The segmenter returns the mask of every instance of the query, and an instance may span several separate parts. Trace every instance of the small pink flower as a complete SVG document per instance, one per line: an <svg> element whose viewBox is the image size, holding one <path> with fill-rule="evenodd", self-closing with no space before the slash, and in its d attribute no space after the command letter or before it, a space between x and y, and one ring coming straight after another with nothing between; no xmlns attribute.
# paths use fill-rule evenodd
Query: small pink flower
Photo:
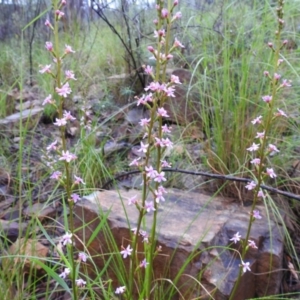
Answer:
<svg viewBox="0 0 300 300"><path fill-rule="evenodd" d="M145 207L144 207L147 212L149 213L150 211L154 211L157 209L155 209L153 201L145 201Z"/></svg>
<svg viewBox="0 0 300 300"><path fill-rule="evenodd" d="M152 46L148 46L147 48L149 52L154 53L155 51L154 47Z"/></svg>
<svg viewBox="0 0 300 300"><path fill-rule="evenodd" d="M262 100L267 103L270 103L272 100L272 96L270 95L266 95L262 97Z"/></svg>
<svg viewBox="0 0 300 300"><path fill-rule="evenodd" d="M64 279L70 274L70 269L69 268L65 268L64 271L58 276Z"/></svg>
<svg viewBox="0 0 300 300"><path fill-rule="evenodd" d="M88 257L84 252L79 252L78 255L78 260L84 262L86 262Z"/></svg>
<svg viewBox="0 0 300 300"><path fill-rule="evenodd" d="M162 191L158 189L159 190L156 190L154 191L156 203L160 203L158 202L163 201L164 203L165 199L163 196L163 192Z"/></svg>
<svg viewBox="0 0 300 300"><path fill-rule="evenodd" d="M272 42L268 42L268 46L271 48L273 48L273 43Z"/></svg>
<svg viewBox="0 0 300 300"><path fill-rule="evenodd" d="M270 75L268 71L264 71L264 76L269 77L269 75Z"/></svg>
<svg viewBox="0 0 300 300"><path fill-rule="evenodd" d="M281 87L291 87L292 85L291 84L291 80L288 80L284 79L281 85Z"/></svg>
<svg viewBox="0 0 300 300"><path fill-rule="evenodd" d="M233 237L229 240L232 241L236 244L239 240L240 241L241 236L238 231L237 233L233 235Z"/></svg>
<svg viewBox="0 0 300 300"><path fill-rule="evenodd" d="M263 139L265 134L265 131L261 132L257 132L256 138Z"/></svg>
<svg viewBox="0 0 300 300"><path fill-rule="evenodd" d="M251 271L250 267L250 263L248 262L244 263L242 260L242 265L240 265L244 268L243 269L244 274L246 271Z"/></svg>
<svg viewBox="0 0 300 300"><path fill-rule="evenodd" d="M52 25L48 19L46 20L44 25L48 27L53 28Z"/></svg>
<svg viewBox="0 0 300 300"><path fill-rule="evenodd" d="M75 77L75 73L74 75L73 71L69 70L66 70L65 73L66 78L72 80L77 80Z"/></svg>
<svg viewBox="0 0 300 300"><path fill-rule="evenodd" d="M277 73L274 74L274 78L277 82L281 77L281 75Z"/></svg>
<svg viewBox="0 0 300 300"><path fill-rule="evenodd" d="M56 87L56 89L55 89L59 96L61 96L65 98L68 97L66 96L72 92L72 91L70 87L68 82L66 83L60 88Z"/></svg>
<svg viewBox="0 0 300 300"><path fill-rule="evenodd" d="M86 281L84 281L84 280L80 278L75 280L77 286L81 288L85 286L86 285Z"/></svg>
<svg viewBox="0 0 300 300"><path fill-rule="evenodd" d="M125 286L120 286L122 287L118 287L115 292L115 294L123 294L125 292L126 288Z"/></svg>
<svg viewBox="0 0 300 300"><path fill-rule="evenodd" d="M266 172L269 177L270 175L270 178L276 178L277 176L274 171L273 168L267 168Z"/></svg>
<svg viewBox="0 0 300 300"><path fill-rule="evenodd" d="M275 113L275 116L281 116L288 117L286 113L282 110L278 108L277 109L278 113Z"/></svg>
<svg viewBox="0 0 300 300"><path fill-rule="evenodd" d="M52 123L55 125L59 127L64 126L68 123L67 122L65 118L60 119L56 118L56 122Z"/></svg>
<svg viewBox="0 0 300 300"><path fill-rule="evenodd" d="M169 15L168 9L164 8L161 10L161 16L163 19L168 17L168 13Z"/></svg>
<svg viewBox="0 0 300 300"><path fill-rule="evenodd" d="M165 176L164 178L165 172L162 172L158 173L157 171L156 177L155 175L154 181L157 182L161 183L162 181L166 181L166 180Z"/></svg>
<svg viewBox="0 0 300 300"><path fill-rule="evenodd" d="M171 140L168 138L164 139L164 137L162 140L163 146L168 147L166 148L172 149L173 148L173 144Z"/></svg>
<svg viewBox="0 0 300 300"><path fill-rule="evenodd" d="M182 84L179 79L179 77L175 75L171 75L171 80L169 80L173 83L178 84Z"/></svg>
<svg viewBox="0 0 300 300"><path fill-rule="evenodd" d="M152 119L148 118L150 119L145 118L141 119L142 120L138 123L143 127L145 127L149 126L149 124L151 120Z"/></svg>
<svg viewBox="0 0 300 300"><path fill-rule="evenodd" d="M72 233L65 233L65 235L63 235L61 242L64 244L62 245L72 244Z"/></svg>
<svg viewBox="0 0 300 300"><path fill-rule="evenodd" d="M64 12L60 11L61 10L56 10L55 13L57 15L58 19L59 19L64 16Z"/></svg>
<svg viewBox="0 0 300 300"><path fill-rule="evenodd" d="M133 250L130 246L129 244L127 247L128 248L121 247L124 249L120 252L124 259L126 259L128 255L129 256L130 256Z"/></svg>
<svg viewBox="0 0 300 300"><path fill-rule="evenodd" d="M151 166L147 167L147 166L145 167L146 175L148 178L152 178L152 179L156 177L157 175L157 171Z"/></svg>
<svg viewBox="0 0 300 300"><path fill-rule="evenodd" d="M74 176L75 179L74 184L81 184L85 185L85 183L82 178L75 175Z"/></svg>
<svg viewBox="0 0 300 300"><path fill-rule="evenodd" d="M135 159L128 165L131 166L139 166L139 162L138 161L142 158L139 157Z"/></svg>
<svg viewBox="0 0 300 300"><path fill-rule="evenodd" d="M268 149L270 152L275 152L279 153L280 152L276 146L272 144L269 144Z"/></svg>
<svg viewBox="0 0 300 300"><path fill-rule="evenodd" d="M244 187L249 190L253 190L256 186L257 184L253 181L250 182Z"/></svg>
<svg viewBox="0 0 300 300"><path fill-rule="evenodd" d="M252 146L246 149L247 150L253 152L251 151L255 151L259 149L260 144L257 144L253 143Z"/></svg>
<svg viewBox="0 0 300 300"><path fill-rule="evenodd" d="M158 20L156 19L154 19L153 22L154 25L157 25L158 24Z"/></svg>
<svg viewBox="0 0 300 300"><path fill-rule="evenodd" d="M261 216L259 211L257 210L253 210L253 215L252 213L253 217L253 218L258 219L262 219L262 216Z"/></svg>
<svg viewBox="0 0 300 300"><path fill-rule="evenodd" d="M175 87L171 86L166 88L165 87L164 91L168 97L176 97L174 93L175 91Z"/></svg>
<svg viewBox="0 0 300 300"><path fill-rule="evenodd" d="M70 112L68 111L64 111L63 115L64 119L68 121L68 120L72 121L76 120L76 118L72 116Z"/></svg>
<svg viewBox="0 0 300 300"><path fill-rule="evenodd" d="M172 19L172 22L181 18L182 17L182 13L180 12L176 12Z"/></svg>
<svg viewBox="0 0 300 300"><path fill-rule="evenodd" d="M166 168L166 167L170 168L171 167L171 163L169 163L165 160L161 160L161 164L162 168Z"/></svg>
<svg viewBox="0 0 300 300"><path fill-rule="evenodd" d="M66 0L62 0L61 3L61 5L66 5L67 1Z"/></svg>
<svg viewBox="0 0 300 300"><path fill-rule="evenodd" d="M52 52L53 50L53 46L52 42L47 41L45 44L45 48L48 49L46 50Z"/></svg>
<svg viewBox="0 0 300 300"><path fill-rule="evenodd" d="M176 6L178 5L179 1L178 0L174 0L173 5Z"/></svg>
<svg viewBox="0 0 300 300"><path fill-rule="evenodd" d="M148 149L149 144L145 144L142 142L140 142L141 147L140 148L140 149L136 151L146 153Z"/></svg>
<svg viewBox="0 0 300 300"><path fill-rule="evenodd" d="M257 195L257 197L261 198L265 198L265 196L262 190L260 190Z"/></svg>
<svg viewBox="0 0 300 300"><path fill-rule="evenodd" d="M248 246L254 249L258 249L258 247L256 245L255 241L251 240L248 240Z"/></svg>
<svg viewBox="0 0 300 300"><path fill-rule="evenodd" d="M65 53L67 54L71 53L75 53L75 52L72 48L71 46L67 45L65 45Z"/></svg>
<svg viewBox="0 0 300 300"><path fill-rule="evenodd" d="M42 68L39 72L42 74L47 73L51 73L51 69L50 71L51 67L51 63L50 65L47 65Z"/></svg>
<svg viewBox="0 0 300 300"><path fill-rule="evenodd" d="M134 196L128 199L128 205L132 205L133 203L133 205L137 204L137 198L136 200L137 196L137 195Z"/></svg>
<svg viewBox="0 0 300 300"><path fill-rule="evenodd" d="M280 64L284 62L284 60L282 59L278 59L277 64L278 67Z"/></svg>
<svg viewBox="0 0 300 300"><path fill-rule="evenodd" d="M140 265L140 268L146 268L149 263L145 260L147 259L145 257L144 260L140 263L139 267Z"/></svg>
<svg viewBox="0 0 300 300"><path fill-rule="evenodd" d="M61 178L62 174L60 171L55 171L55 173L54 171L50 177L50 179L59 180Z"/></svg>
<svg viewBox="0 0 300 300"><path fill-rule="evenodd" d="M169 125L165 124L162 126L162 132L165 133L169 133L172 131L170 129L172 128L167 126Z"/></svg>
<svg viewBox="0 0 300 300"><path fill-rule="evenodd" d="M74 193L72 194L71 195L71 200L75 203L76 203L80 200L80 196L78 194Z"/></svg>
<svg viewBox="0 0 300 300"><path fill-rule="evenodd" d="M144 72L149 75L152 75L153 73L153 67L148 65L144 68Z"/></svg>
<svg viewBox="0 0 300 300"><path fill-rule="evenodd" d="M57 150L57 140L54 141L54 142L49 145L46 149L48 150L46 151L53 151Z"/></svg>
<svg viewBox="0 0 300 300"><path fill-rule="evenodd" d="M167 112L163 107L159 107L157 111L158 116L163 117L169 117L168 113Z"/></svg>
<svg viewBox="0 0 300 300"><path fill-rule="evenodd" d="M261 124L262 120L261 122L262 116L260 116L258 117L251 121L251 122L253 125L257 124Z"/></svg>
<svg viewBox="0 0 300 300"><path fill-rule="evenodd" d="M62 151L62 156L58 159L64 161L65 161L69 163L73 160L77 159L77 156L76 155L69 152L69 150L65 151Z"/></svg>
<svg viewBox="0 0 300 300"><path fill-rule="evenodd" d="M46 97L42 104L43 106L47 104L53 104L54 102L52 99L52 95L50 94L49 93L48 97Z"/></svg>
<svg viewBox="0 0 300 300"><path fill-rule="evenodd" d="M183 44L176 38L175 37L174 46L174 47L178 48L176 47L185 48Z"/></svg>
<svg viewBox="0 0 300 300"><path fill-rule="evenodd" d="M257 165L261 164L260 163L260 159L259 158L255 158L249 162L252 164Z"/></svg>

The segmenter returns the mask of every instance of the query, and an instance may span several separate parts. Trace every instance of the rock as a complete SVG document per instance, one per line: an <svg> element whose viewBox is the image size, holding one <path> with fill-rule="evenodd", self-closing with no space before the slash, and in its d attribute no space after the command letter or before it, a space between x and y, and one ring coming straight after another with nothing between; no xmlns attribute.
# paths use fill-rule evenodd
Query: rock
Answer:
<svg viewBox="0 0 300 300"><path fill-rule="evenodd" d="M27 223L23 223L12 221L0 220L0 226L1 234L10 241L14 242L20 235L20 230L22 233L23 234L24 233L28 226L28 224Z"/></svg>
<svg viewBox="0 0 300 300"><path fill-rule="evenodd" d="M41 107L37 107L32 109L27 109L19 113L16 113L6 117L6 118L0 120L0 130L6 130L6 131L15 135L19 134L19 122L21 117L24 128L25 126L27 131L28 130L32 129L39 121L41 117L42 113L44 109Z"/></svg>
<svg viewBox="0 0 300 300"><path fill-rule="evenodd" d="M156 257L153 265L155 279L166 278L174 280L182 266L186 266L176 285L182 294L184 299L191 299L201 297L208 297L205 289L209 292L213 292L214 299L228 299L239 271L240 259L235 250L229 250L230 238L237 232L245 237L249 219L250 208L242 207L223 198L217 197L212 197L199 193L188 193L170 189L165 201L159 208L157 234L157 245L162 246L162 252ZM281 283L281 264L283 252L283 242L281 236L281 227L271 219L266 222L267 214L263 205L258 207L263 218L254 222L250 238L256 242L258 249L251 249L245 261L250 262L251 272L246 272L242 277L235 299L248 299L252 297L272 295L278 293ZM76 242L76 247L82 251L82 245L86 245L104 215L109 212L108 223L117 246L127 246L130 240L130 232L128 226L129 219L131 228L136 227L137 213L136 207L127 205L127 199L135 195L141 198L141 191L132 190L128 191L108 191L96 192L86 197L74 208L76 233L80 242ZM88 251L94 256L93 261L101 270L106 262L100 254L111 253L114 249L105 234L105 230L101 230L89 244ZM114 287L118 285L113 267L109 271L109 276L113 281ZM151 214L146 219L146 226L148 230L152 221ZM202 289L194 279L201 280ZM123 211L126 207L126 215ZM125 265L129 261L124 260Z"/></svg>
<svg viewBox="0 0 300 300"><path fill-rule="evenodd" d="M43 203L36 203L32 205L27 207L23 210L23 215L28 218L32 218L31 217L37 218L41 221L42 221L47 218L51 218L56 216L57 209L58 203L54 203L51 205Z"/></svg>

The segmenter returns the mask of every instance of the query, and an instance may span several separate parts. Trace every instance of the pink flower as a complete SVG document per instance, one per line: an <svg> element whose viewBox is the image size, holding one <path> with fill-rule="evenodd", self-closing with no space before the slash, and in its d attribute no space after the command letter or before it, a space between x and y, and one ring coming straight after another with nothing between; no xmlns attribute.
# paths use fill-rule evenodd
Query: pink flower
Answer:
<svg viewBox="0 0 300 300"><path fill-rule="evenodd" d="M53 46L52 42L47 41L45 44L45 48L48 49L46 50L52 52L53 50Z"/></svg>
<svg viewBox="0 0 300 300"><path fill-rule="evenodd" d="M165 176L164 178L165 172L162 172L158 173L158 171L154 179L155 182L159 182L159 183L163 181L167 181L166 180Z"/></svg>
<svg viewBox="0 0 300 300"><path fill-rule="evenodd" d="M149 144L145 144L142 142L140 142L141 146L139 150L136 151L146 153L148 149Z"/></svg>
<svg viewBox="0 0 300 300"><path fill-rule="evenodd" d="M177 84L181 84L181 83L178 76L174 75L171 75L171 82Z"/></svg>
<svg viewBox="0 0 300 300"><path fill-rule="evenodd" d="M172 22L181 18L182 17L182 13L180 12L176 12L171 21L172 21ZM175 4L175 1L174 2Z"/></svg>
<svg viewBox="0 0 300 300"><path fill-rule="evenodd" d="M172 131L170 129L172 128L167 126L169 125L165 124L162 126L162 132L165 133L169 133Z"/></svg>
<svg viewBox="0 0 300 300"><path fill-rule="evenodd" d="M259 149L260 144L257 144L253 143L252 146L246 149L247 150L253 152L251 151L255 151Z"/></svg>
<svg viewBox="0 0 300 300"><path fill-rule="evenodd" d="M65 233L65 235L63 235L61 242L64 244L62 245L72 244L72 233Z"/></svg>
<svg viewBox="0 0 300 300"><path fill-rule="evenodd" d="M255 158L249 162L252 164L257 165L261 164L260 163L260 159L259 158Z"/></svg>
<svg viewBox="0 0 300 300"><path fill-rule="evenodd" d="M265 131L261 132L257 132L256 138L263 139L265 134Z"/></svg>
<svg viewBox="0 0 300 300"><path fill-rule="evenodd" d="M164 146L168 148L171 149L173 148L173 144L171 140L169 138L163 139L165 138L162 139L163 145Z"/></svg>
<svg viewBox="0 0 300 300"><path fill-rule="evenodd" d="M156 141L155 144L156 147L161 146L159 147L164 147L164 143L163 143L162 139L160 139L156 137L155 138Z"/></svg>
<svg viewBox="0 0 300 300"><path fill-rule="evenodd" d="M65 120L68 120L73 121L77 119L71 115L70 111L64 111L63 116Z"/></svg>
<svg viewBox="0 0 300 300"><path fill-rule="evenodd" d="M80 278L75 280L77 286L82 288L83 287L86 285L86 281L84 281L84 280Z"/></svg>
<svg viewBox="0 0 300 300"><path fill-rule="evenodd" d="M275 116L281 116L288 117L286 113L282 110L278 108L277 109L278 113L275 113Z"/></svg>
<svg viewBox="0 0 300 300"><path fill-rule="evenodd" d="M64 16L64 12L60 11L61 10L56 10L55 13L57 15L58 19L59 19Z"/></svg>
<svg viewBox="0 0 300 300"><path fill-rule="evenodd" d="M147 48L149 52L154 53L155 49L154 50L153 46L148 46Z"/></svg>
<svg viewBox="0 0 300 300"><path fill-rule="evenodd" d="M68 123L67 122L65 118L60 119L56 118L56 122L52 123L55 125L59 127L64 126Z"/></svg>
<svg viewBox="0 0 300 300"><path fill-rule="evenodd" d="M39 72L42 74L47 73L51 73L51 69L50 71L51 67L51 63L50 65L47 65L42 68Z"/></svg>
<svg viewBox="0 0 300 300"><path fill-rule="evenodd" d="M244 268L243 269L244 274L246 271L251 271L250 266L249 268L250 264L249 262L244 263L242 260L242 265L240 265Z"/></svg>
<svg viewBox="0 0 300 300"><path fill-rule="evenodd" d="M75 53L75 52L72 48L71 46L67 45L65 45L65 52L66 54L71 53Z"/></svg>
<svg viewBox="0 0 300 300"><path fill-rule="evenodd" d="M291 87L292 85L291 84L291 80L288 80L284 79L281 85L281 87Z"/></svg>
<svg viewBox="0 0 300 300"><path fill-rule="evenodd" d="M259 211L257 210L253 210L253 214L252 214L255 219L262 219L262 216L261 216Z"/></svg>
<svg viewBox="0 0 300 300"><path fill-rule="evenodd" d="M139 267L140 265L140 268L146 268L149 263L145 260L147 259L145 257L144 260L140 263Z"/></svg>
<svg viewBox="0 0 300 300"><path fill-rule="evenodd" d="M281 75L276 73L274 75L274 79L278 81L281 77Z"/></svg>
<svg viewBox="0 0 300 300"><path fill-rule="evenodd" d="M64 271L58 276L64 279L70 274L70 269L69 268L65 268Z"/></svg>
<svg viewBox="0 0 300 300"><path fill-rule="evenodd" d="M175 37L174 46L175 47L185 48L183 44L176 38Z"/></svg>
<svg viewBox="0 0 300 300"><path fill-rule="evenodd" d="M154 191L156 203L160 203L158 202L163 201L164 203L165 199L163 196L163 192L162 191L158 189L159 190L156 190Z"/></svg>
<svg viewBox="0 0 300 300"><path fill-rule="evenodd" d="M129 244L126 249L122 247L123 249L125 249L120 252L124 259L126 259L128 255L129 256L130 256L133 250L130 246Z"/></svg>
<svg viewBox="0 0 300 300"><path fill-rule="evenodd" d="M74 73L72 73L74 72L70 70L66 70L65 73L66 78L69 79L73 80L77 80L75 77Z"/></svg>
<svg viewBox="0 0 300 300"><path fill-rule="evenodd" d="M53 172L53 173L50 177L50 179L59 180L61 178L62 174L60 171L57 171Z"/></svg>
<svg viewBox="0 0 300 300"><path fill-rule="evenodd" d="M270 178L276 178L277 176L274 171L273 168L267 168L266 172L269 177L270 175Z"/></svg>
<svg viewBox="0 0 300 300"><path fill-rule="evenodd" d="M57 143L57 140L54 141L54 142L49 145L46 149L48 150L46 151L52 151L53 149L53 151L57 150L57 145L56 147Z"/></svg>
<svg viewBox="0 0 300 300"><path fill-rule="evenodd" d="M272 144L269 144L268 149L270 152L278 152L276 153L280 152L276 146Z"/></svg>
<svg viewBox="0 0 300 300"><path fill-rule="evenodd" d="M272 100L272 96L270 95L266 95L262 97L262 100L267 103L270 103Z"/></svg>
<svg viewBox="0 0 300 300"><path fill-rule="evenodd" d="M85 183L82 178L75 175L74 176L75 179L74 184L81 184L85 185Z"/></svg>
<svg viewBox="0 0 300 300"><path fill-rule="evenodd" d="M72 91L70 87L69 88L69 84L68 82L66 83L60 88L56 87L56 89L55 89L59 96L61 96L65 98L68 97L66 96L72 92Z"/></svg>
<svg viewBox="0 0 300 300"><path fill-rule="evenodd" d="M43 106L47 104L53 104L54 102L52 99L52 95L50 94L49 93L48 97L46 97L42 104Z"/></svg>
<svg viewBox="0 0 300 300"><path fill-rule="evenodd" d="M84 252L79 252L78 256L78 260L84 262L86 262L88 257Z"/></svg>
<svg viewBox="0 0 300 300"><path fill-rule="evenodd" d="M262 190L260 190L257 195L257 197L264 198L265 196Z"/></svg>
<svg viewBox="0 0 300 300"><path fill-rule="evenodd" d="M255 241L251 240L248 240L248 246L254 249L258 249L258 247L256 245Z"/></svg>
<svg viewBox="0 0 300 300"><path fill-rule="evenodd" d="M131 166L139 166L139 162L138 161L142 158L139 157L135 159L128 165Z"/></svg>
<svg viewBox="0 0 300 300"><path fill-rule="evenodd" d="M174 0L174 1L173 5L176 6L177 6L179 1L178 0Z"/></svg>
<svg viewBox="0 0 300 300"><path fill-rule="evenodd" d="M77 159L77 156L76 155L69 152L69 150L65 151L62 151L62 156L58 159L64 161L65 161L69 163L73 160Z"/></svg>
<svg viewBox="0 0 300 300"><path fill-rule="evenodd" d="M169 163L165 160L161 160L161 166L164 168L168 167L169 169L171 167L171 163Z"/></svg>
<svg viewBox="0 0 300 300"><path fill-rule="evenodd" d="M145 118L141 119L142 120L138 123L143 127L145 127L149 126L149 124L151 120L152 119L148 118L150 119Z"/></svg>
<svg viewBox="0 0 300 300"><path fill-rule="evenodd" d="M157 171L151 166L147 167L147 166L145 167L146 175L148 178L152 178L152 179L156 177L157 175Z"/></svg>
<svg viewBox="0 0 300 300"><path fill-rule="evenodd" d="M46 20L44 25L48 27L53 28L49 20L48 19Z"/></svg>
<svg viewBox="0 0 300 300"><path fill-rule="evenodd" d="M137 195L134 196L128 199L128 205L130 205L135 204L133 205L137 204L137 199L136 201Z"/></svg>
<svg viewBox="0 0 300 300"><path fill-rule="evenodd" d="M261 122L262 116L260 116L258 117L251 121L251 122L253 125L257 124L261 124L262 120Z"/></svg>
<svg viewBox="0 0 300 300"><path fill-rule="evenodd" d="M153 73L153 67L148 65L144 68L144 72L149 75L152 75Z"/></svg>
<svg viewBox="0 0 300 300"><path fill-rule="evenodd" d="M264 76L269 77L269 75L270 75L268 71L264 71Z"/></svg>
<svg viewBox="0 0 300 300"><path fill-rule="evenodd" d="M157 91L161 90L161 86L159 82L152 82L145 88L145 92L146 91L150 90L154 92Z"/></svg>
<svg viewBox="0 0 300 300"><path fill-rule="evenodd" d="M80 200L80 196L78 194L74 193L72 194L71 195L71 200L75 203L76 203Z"/></svg>
<svg viewBox="0 0 300 300"><path fill-rule="evenodd" d="M174 91L175 93L175 88L172 86L165 88L164 91L168 97L175 97Z"/></svg>
<svg viewBox="0 0 300 300"><path fill-rule="evenodd" d="M150 211L154 211L157 209L155 209L153 201L145 201L145 207L144 207L147 212L149 213Z"/></svg>
<svg viewBox="0 0 300 300"><path fill-rule="evenodd" d="M163 107L159 107L157 111L158 116L163 117L169 117L168 113L167 112Z"/></svg>
<svg viewBox="0 0 300 300"><path fill-rule="evenodd" d="M229 240L232 241L236 244L239 240L240 241L241 236L238 231L237 233L233 235L233 237Z"/></svg>
<svg viewBox="0 0 300 300"><path fill-rule="evenodd" d="M163 8L161 12L161 17L163 18L167 18L169 13L168 10L169 9Z"/></svg>
<svg viewBox="0 0 300 300"><path fill-rule="evenodd" d="M244 187L249 190L253 190L256 186L257 184L253 181L250 182Z"/></svg>
<svg viewBox="0 0 300 300"><path fill-rule="evenodd" d="M280 64L284 62L284 60L282 59L278 59L277 64L278 67Z"/></svg>
<svg viewBox="0 0 300 300"><path fill-rule="evenodd" d="M118 287L115 292L115 294L123 294L125 292L126 288L125 286L120 286L122 287Z"/></svg>

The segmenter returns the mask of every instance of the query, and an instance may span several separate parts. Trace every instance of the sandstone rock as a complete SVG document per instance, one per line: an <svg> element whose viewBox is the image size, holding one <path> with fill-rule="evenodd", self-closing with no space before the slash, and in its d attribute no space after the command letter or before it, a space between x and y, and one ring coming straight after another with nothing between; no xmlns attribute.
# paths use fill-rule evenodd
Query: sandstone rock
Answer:
<svg viewBox="0 0 300 300"><path fill-rule="evenodd" d="M157 245L162 246L162 252L155 259L153 268L155 278L166 278L172 280L179 277L176 285L186 300L200 297L204 299L211 299L206 292L213 293L214 299L228 299L240 268L240 258L237 254L238 244L235 250L229 250L230 239L236 231L245 237L248 224L250 207L242 207L223 198L217 197L212 197L199 193L183 192L176 190L169 190L166 200L159 208L157 232ZM272 220L265 221L267 214L263 206L258 207L263 218L254 222L250 238L256 242L258 249L249 251L246 261L250 262L251 272L246 272L243 276L235 300L248 299L252 297L271 295L278 293L281 282L281 265L283 250L283 240L281 234L281 227ZM108 213L108 223L112 234L117 245L126 247L130 242L129 222L132 229L136 226L137 212L136 207L127 205L127 199L135 195L141 197L141 191L131 190L118 192L112 191L96 192L86 197L75 208L75 227L79 230L75 233L82 242L77 242L76 246L82 251L82 245L87 243L106 213ZM106 235L105 231L100 231L93 241L89 243L88 249L91 255L95 255L94 261L100 269L106 264L107 256L98 254L108 254L115 250ZM117 286L115 271L112 267L109 272L109 277L113 280L113 284ZM150 228L152 219L151 214L146 219L146 230ZM186 264L184 272L178 276L179 270ZM194 279L200 280L203 288ZM138 249L142 252L142 244ZM125 265L130 260L124 260ZM126 215L123 211L126 207Z"/></svg>

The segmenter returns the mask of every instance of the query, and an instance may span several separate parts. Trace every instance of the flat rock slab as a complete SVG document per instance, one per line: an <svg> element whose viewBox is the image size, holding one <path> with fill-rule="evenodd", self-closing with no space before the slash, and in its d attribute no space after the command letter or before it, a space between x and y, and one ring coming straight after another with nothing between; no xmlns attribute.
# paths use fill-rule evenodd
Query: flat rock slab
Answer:
<svg viewBox="0 0 300 300"><path fill-rule="evenodd" d="M238 231L243 238L246 234L250 215L250 207L243 207L229 199L215 196L211 197L204 194L175 190L168 190L165 202L159 204L159 209L157 227L157 245L162 247L161 253L156 257L153 265L155 278L166 278L173 280L178 276L177 286L186 299L190 299L201 296L205 299L209 299L208 292L212 294L215 299L227 299L237 278L241 261L238 254L239 248L238 244L228 247L232 243L230 239ZM128 191L99 191L85 197L75 208L75 226L78 238L85 244L89 241L89 247L90 253L98 256L94 261L100 269L104 266L105 260L99 257L99 253L105 254L114 251L106 235L101 231L93 241L89 240L104 216L107 220L112 234L117 245L127 247L131 239L130 230L136 227L138 212L134 205L128 205L128 199L136 195L138 200L141 196L141 192L136 190ZM235 298L237 300L276 294L280 288L283 248L282 227L271 219L270 215L265 209L262 205L257 207L263 218L254 222L251 232L251 239L255 241L258 248L249 251L245 260L250 262L251 272L246 272L243 276ZM152 223L152 213L147 213L144 230L148 232ZM117 287L116 277L112 274L117 270L112 270L110 277ZM179 275L180 269L186 264L184 271ZM142 252L142 243L137 250ZM80 243L76 243L77 248L81 248ZM202 287L195 280L200 280Z"/></svg>

